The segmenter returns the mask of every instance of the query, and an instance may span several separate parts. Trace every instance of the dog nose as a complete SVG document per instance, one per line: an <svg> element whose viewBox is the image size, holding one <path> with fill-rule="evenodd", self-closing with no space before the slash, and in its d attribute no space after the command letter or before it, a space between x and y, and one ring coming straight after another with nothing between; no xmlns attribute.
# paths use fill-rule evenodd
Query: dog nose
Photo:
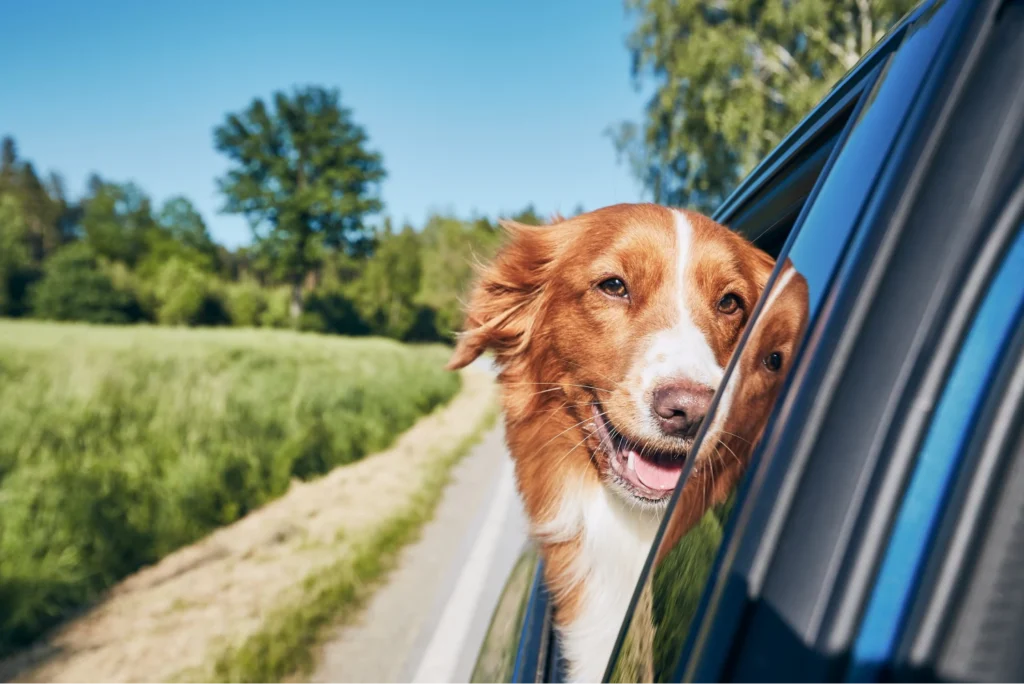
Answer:
<svg viewBox="0 0 1024 684"><path fill-rule="evenodd" d="M653 411L663 432L667 435L677 437L694 437L707 412L714 392L712 388L690 382L674 382L664 384L656 388L653 395Z"/></svg>

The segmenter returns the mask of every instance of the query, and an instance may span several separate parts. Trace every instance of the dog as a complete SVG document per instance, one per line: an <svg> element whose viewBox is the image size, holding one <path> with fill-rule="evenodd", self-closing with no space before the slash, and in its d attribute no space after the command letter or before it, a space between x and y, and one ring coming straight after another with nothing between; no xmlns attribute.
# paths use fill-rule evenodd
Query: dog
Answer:
<svg viewBox="0 0 1024 684"><path fill-rule="evenodd" d="M544 562L545 580L553 599L555 623L571 680L599 681L665 509L732 352L773 268L775 260L743 238L699 213L649 204L619 204L537 227L503 221L509 239L493 260L482 269L468 302L464 329L459 335L448 368L462 368L490 349L498 366L508 446L514 459L517 484Z"/></svg>

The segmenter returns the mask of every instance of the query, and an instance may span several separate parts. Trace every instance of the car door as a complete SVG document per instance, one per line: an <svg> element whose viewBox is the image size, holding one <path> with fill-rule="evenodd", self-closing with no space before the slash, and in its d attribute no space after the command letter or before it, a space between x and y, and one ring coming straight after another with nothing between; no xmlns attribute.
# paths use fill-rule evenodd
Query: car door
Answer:
<svg viewBox="0 0 1024 684"><path fill-rule="evenodd" d="M743 426L768 419L757 446L746 444L752 464L728 505L684 523L687 482L675 495L607 671L611 681L750 680L829 680L878 672L856 670L858 641L882 565L938 392L981 295L975 270L993 232L993 210L1002 201L1021 161L1022 28L1019 2L946 2L922 4L837 90L855 85L853 111L781 251L779 264L728 372L712 410L729 409L708 422L701 440L719 424ZM789 342L794 357L772 405L729 401L730 395L756 397L752 370L777 341L762 345L783 310L796 306L803 320ZM905 617L889 615L893 654ZM715 444L701 444L697 459L723 457ZM728 203L719 218L730 224ZM724 442L730 452L743 444Z"/></svg>
<svg viewBox="0 0 1024 684"><path fill-rule="evenodd" d="M927 524L903 524L904 537L892 536L872 599L877 610L861 624L852 670L885 661L882 675L901 681L1019 681L1024 675L1024 653L1020 648L1024 635L1024 563L1021 559L1024 504L1024 276L1024 182L1008 205L1004 220L1015 236L988 290L941 397L931 429L911 485L916 481L928 499L912 507L906 504L900 514L910 523L922 518ZM912 567L917 580L909 583L899 575ZM869 630L881 628L884 639L869 640ZM887 601L899 609L887 617L882 609Z"/></svg>

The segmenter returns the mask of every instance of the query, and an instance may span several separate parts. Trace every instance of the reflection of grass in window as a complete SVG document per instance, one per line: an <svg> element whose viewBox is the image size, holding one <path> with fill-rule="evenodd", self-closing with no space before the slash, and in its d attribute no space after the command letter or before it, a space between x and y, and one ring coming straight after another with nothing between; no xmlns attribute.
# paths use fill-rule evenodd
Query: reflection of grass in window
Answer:
<svg viewBox="0 0 1024 684"><path fill-rule="evenodd" d="M510 575L496 608L472 673L471 682L496 682L509 681L513 672L518 640L525 616L525 611L537 561L537 552L533 546L520 557Z"/></svg>
<svg viewBox="0 0 1024 684"><path fill-rule="evenodd" d="M713 509L705 514L697 526L684 536L672 551L666 556L654 573L654 594L657 598L653 606L655 624L657 628L654 639L654 666L656 682L666 681L671 675L700 601L704 587L722 539L722 523Z"/></svg>

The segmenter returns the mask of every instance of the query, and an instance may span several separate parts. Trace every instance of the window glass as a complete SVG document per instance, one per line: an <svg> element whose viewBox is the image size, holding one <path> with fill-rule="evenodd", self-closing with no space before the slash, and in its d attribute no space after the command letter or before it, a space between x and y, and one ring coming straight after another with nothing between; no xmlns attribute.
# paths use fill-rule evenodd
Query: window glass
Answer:
<svg viewBox="0 0 1024 684"><path fill-rule="evenodd" d="M723 536L723 528L732 505L733 491L744 473L754 446L758 443L804 331L808 312L808 283L786 259L730 375L713 420L706 433L686 483L677 497L653 562L653 582L646 581L631 618L630 626L613 672L612 681L663 681L673 668L686 636Z"/></svg>

